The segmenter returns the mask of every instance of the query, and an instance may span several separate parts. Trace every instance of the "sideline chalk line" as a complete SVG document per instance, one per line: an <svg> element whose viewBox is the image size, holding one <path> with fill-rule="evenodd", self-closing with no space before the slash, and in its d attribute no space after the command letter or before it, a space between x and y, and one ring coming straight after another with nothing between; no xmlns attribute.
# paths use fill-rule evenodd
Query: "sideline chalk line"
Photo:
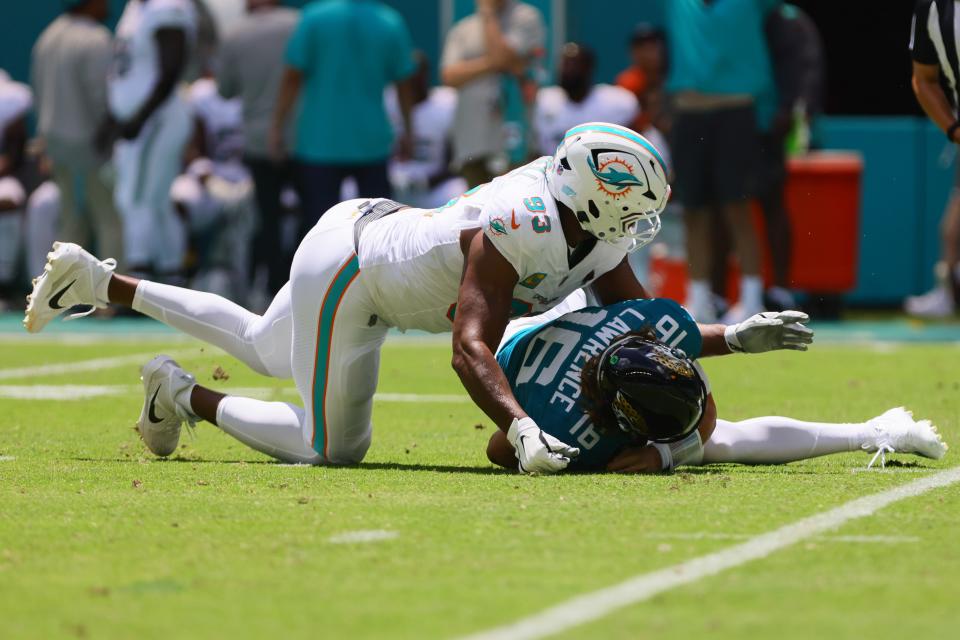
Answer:
<svg viewBox="0 0 960 640"><path fill-rule="evenodd" d="M866 496L751 538L740 544L655 571L641 574L609 587L575 597L515 622L467 636L462 640L529 640L547 637L604 617L620 609L649 599L659 594L765 557L800 541L837 528L849 521L870 516L886 506L960 481L960 466L949 469L876 494Z"/></svg>

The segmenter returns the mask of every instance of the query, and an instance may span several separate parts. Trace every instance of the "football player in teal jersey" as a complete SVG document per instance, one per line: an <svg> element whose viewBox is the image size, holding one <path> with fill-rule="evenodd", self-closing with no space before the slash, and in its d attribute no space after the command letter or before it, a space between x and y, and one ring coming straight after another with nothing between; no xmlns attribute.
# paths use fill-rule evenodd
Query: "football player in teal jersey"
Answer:
<svg viewBox="0 0 960 640"><path fill-rule="evenodd" d="M812 423L774 416L735 422L719 420L707 376L695 359L701 357L704 340L701 331L723 334L731 352L760 352L781 349L806 350L813 338L806 315L795 311L759 314L737 327L699 326L679 304L667 299L630 300L603 307L586 307L584 293L578 292L548 314L513 322L496 356L520 405L552 436L579 447L580 455L567 467L572 471L654 472L713 462L781 463L833 453L861 450L876 453L873 462L891 452L912 453L936 459L942 457L947 448L929 421L914 421L910 413L898 407L862 424ZM515 449L497 432L488 444L488 458L501 466L516 468Z"/></svg>

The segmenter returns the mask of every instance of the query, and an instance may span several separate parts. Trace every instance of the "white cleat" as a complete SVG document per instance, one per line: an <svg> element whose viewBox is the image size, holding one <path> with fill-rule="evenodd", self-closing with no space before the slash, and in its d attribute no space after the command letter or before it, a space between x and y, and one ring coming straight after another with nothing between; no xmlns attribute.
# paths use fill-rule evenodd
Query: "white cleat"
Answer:
<svg viewBox="0 0 960 640"><path fill-rule="evenodd" d="M905 311L909 314L916 317L934 319L946 318L952 316L955 312L955 305L952 295L946 286L939 285L927 293L919 296L911 296L906 298L904 304Z"/></svg>
<svg viewBox="0 0 960 640"><path fill-rule="evenodd" d="M933 459L941 459L948 449L947 444L943 441L934 425L928 420L915 421L910 413L901 406L890 410L870 421L876 439L871 443L865 443L862 447L866 452L876 452L868 465L869 469L880 459L881 467L885 466L886 453L909 453Z"/></svg>
<svg viewBox="0 0 960 640"><path fill-rule="evenodd" d="M143 366L141 379L144 385L145 401L136 427L148 449L156 455L164 457L176 451L183 423L187 422L192 429L195 425L197 418L178 404L175 399L180 392L195 385L195 378L184 370L169 356L159 355Z"/></svg>
<svg viewBox="0 0 960 640"><path fill-rule="evenodd" d="M91 306L89 311L72 314L68 319L86 316L98 308L104 308L109 304L106 299L105 286L116 266L116 260L110 259L101 261L78 245L71 243L55 242L47 260L43 273L34 279L32 293L27 296L27 306L23 323L28 332L35 333L40 331L53 319L76 305Z"/></svg>

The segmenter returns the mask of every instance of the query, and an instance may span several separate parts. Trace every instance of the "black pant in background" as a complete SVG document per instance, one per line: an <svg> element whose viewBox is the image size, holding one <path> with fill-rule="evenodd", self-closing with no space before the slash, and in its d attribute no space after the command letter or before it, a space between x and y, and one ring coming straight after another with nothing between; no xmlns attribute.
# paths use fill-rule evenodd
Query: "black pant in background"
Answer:
<svg viewBox="0 0 960 640"><path fill-rule="evenodd" d="M392 194L387 172L387 160L377 162L362 164L325 164L301 161L296 161L297 187L302 209L299 239L303 238L327 210L340 202L341 185L347 177L353 177L357 184L359 198L389 198Z"/></svg>
<svg viewBox="0 0 960 640"><path fill-rule="evenodd" d="M273 297L288 280L293 253L292 248L283 246L281 231L284 209L281 203L281 194L283 189L294 184L294 172L290 162L276 162L270 159L247 157L245 162L251 173L255 188L255 197L259 215L258 229L254 239L251 253L252 267L251 273L255 274L259 267L266 266L268 275L267 285L269 295Z"/></svg>

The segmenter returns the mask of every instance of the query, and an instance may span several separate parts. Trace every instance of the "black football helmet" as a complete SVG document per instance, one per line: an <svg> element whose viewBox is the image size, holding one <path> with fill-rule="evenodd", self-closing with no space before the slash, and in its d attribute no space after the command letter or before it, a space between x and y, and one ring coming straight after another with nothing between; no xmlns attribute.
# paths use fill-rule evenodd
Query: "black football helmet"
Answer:
<svg viewBox="0 0 960 640"><path fill-rule="evenodd" d="M598 386L603 397L610 405L620 430L634 437L640 437L652 442L668 443L680 440L694 431L701 422L706 404L706 388L704 382L691 361L682 350L670 347L653 339L635 335L628 335L614 341L601 355L597 368Z"/></svg>

